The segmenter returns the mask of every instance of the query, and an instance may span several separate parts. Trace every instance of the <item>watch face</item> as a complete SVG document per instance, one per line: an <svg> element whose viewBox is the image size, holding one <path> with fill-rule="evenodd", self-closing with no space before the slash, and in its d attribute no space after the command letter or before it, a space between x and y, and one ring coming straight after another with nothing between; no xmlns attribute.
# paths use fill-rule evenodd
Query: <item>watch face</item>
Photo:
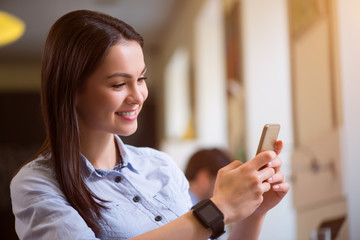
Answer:
<svg viewBox="0 0 360 240"><path fill-rule="evenodd" d="M196 204L192 209L193 209L194 216L199 220L199 222L207 228L212 230L213 233L210 237L210 239L215 239L222 235L225 231L224 230L224 216L223 214L210 199L205 199Z"/></svg>
<svg viewBox="0 0 360 240"><path fill-rule="evenodd" d="M209 223L210 223L215 220L219 217L219 213L217 209L213 206L212 205L208 205L201 209L199 209L199 214Z"/></svg>

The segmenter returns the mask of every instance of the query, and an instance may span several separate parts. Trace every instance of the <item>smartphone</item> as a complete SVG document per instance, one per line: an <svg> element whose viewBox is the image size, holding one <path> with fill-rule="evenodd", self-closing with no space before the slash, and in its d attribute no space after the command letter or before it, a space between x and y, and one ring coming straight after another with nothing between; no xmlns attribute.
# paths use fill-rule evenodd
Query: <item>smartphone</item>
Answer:
<svg viewBox="0 0 360 240"><path fill-rule="evenodd" d="M257 155L261 152L263 151L274 150L275 144L277 140L280 129L280 125L278 124L265 124L265 125L262 132L258 147L256 154Z"/></svg>

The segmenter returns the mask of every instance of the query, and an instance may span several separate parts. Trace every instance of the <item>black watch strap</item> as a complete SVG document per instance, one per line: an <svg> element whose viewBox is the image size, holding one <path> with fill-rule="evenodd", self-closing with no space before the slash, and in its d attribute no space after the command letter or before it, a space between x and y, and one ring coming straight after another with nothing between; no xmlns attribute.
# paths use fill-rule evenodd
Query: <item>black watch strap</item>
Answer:
<svg viewBox="0 0 360 240"><path fill-rule="evenodd" d="M212 232L213 230L212 236L211 234L210 239L216 239L225 233L224 222L223 218L221 219L220 219L214 224L213 225Z"/></svg>
<svg viewBox="0 0 360 240"><path fill-rule="evenodd" d="M201 201L194 206L192 208L194 216L199 220L201 224L207 228L212 230L212 234L210 237L211 239L215 239L222 235L224 232L225 234L224 227L224 215L210 199L206 199Z"/></svg>

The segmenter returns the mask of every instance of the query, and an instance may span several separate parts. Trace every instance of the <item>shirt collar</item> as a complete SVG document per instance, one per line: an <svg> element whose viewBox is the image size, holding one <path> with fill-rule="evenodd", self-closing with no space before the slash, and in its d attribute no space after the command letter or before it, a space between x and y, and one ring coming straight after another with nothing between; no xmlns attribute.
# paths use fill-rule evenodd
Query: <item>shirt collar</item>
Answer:
<svg viewBox="0 0 360 240"><path fill-rule="evenodd" d="M122 162L116 166L115 166L113 170L99 170L95 169L88 159L85 156L81 154L81 167L82 175L87 179L93 174L97 175L101 177L107 174L106 173L106 172L115 171L120 171L122 167L123 168L127 168L135 173L139 173L140 172L142 168L140 164L136 160L138 156L131 152L127 147L122 141L118 135L115 135L115 138L118 145L119 152L121 159Z"/></svg>
<svg viewBox="0 0 360 240"><path fill-rule="evenodd" d="M131 151L129 149L126 144L124 144L120 137L117 135L115 135L115 138L117 142L118 146L118 147L122 161L122 167L127 167L131 170L137 173L139 173L140 170L141 172L142 167L137 160L138 156L139 155L135 154Z"/></svg>

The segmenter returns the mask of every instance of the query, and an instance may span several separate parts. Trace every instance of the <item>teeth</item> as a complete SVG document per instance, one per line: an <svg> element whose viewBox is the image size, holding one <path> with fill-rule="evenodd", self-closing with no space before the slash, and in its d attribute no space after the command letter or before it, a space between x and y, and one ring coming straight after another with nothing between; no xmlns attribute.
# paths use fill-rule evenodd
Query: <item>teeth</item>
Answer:
<svg viewBox="0 0 360 240"><path fill-rule="evenodd" d="M118 113L122 116L131 116L135 115L136 112L134 111L130 112L126 112Z"/></svg>

